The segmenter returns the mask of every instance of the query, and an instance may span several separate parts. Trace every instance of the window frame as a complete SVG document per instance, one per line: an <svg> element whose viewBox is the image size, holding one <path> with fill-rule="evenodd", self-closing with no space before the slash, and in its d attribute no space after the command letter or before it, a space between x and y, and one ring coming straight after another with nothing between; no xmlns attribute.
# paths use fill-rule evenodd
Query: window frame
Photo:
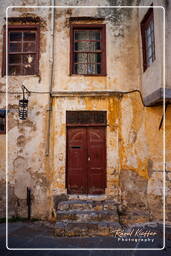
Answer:
<svg viewBox="0 0 171 256"><path fill-rule="evenodd" d="M106 73L106 24L71 24L70 27L70 75L83 76L104 76L108 75ZM74 72L74 31L75 29L86 30L96 29L101 31L102 38L100 39L102 49L101 56L101 73L99 74L79 74Z"/></svg>
<svg viewBox="0 0 171 256"><path fill-rule="evenodd" d="M154 18L154 14L153 7L152 7L150 8L149 8L142 21L141 22L141 29L142 45L143 61L143 71L145 72L147 68L151 66L151 64L155 61L156 57L155 50L155 35ZM152 20L153 24L153 34L154 42L153 40L154 52L152 54L152 63L150 64L148 64L147 59L147 47L146 34L145 34L148 27Z"/></svg>
<svg viewBox="0 0 171 256"><path fill-rule="evenodd" d="M4 130L2 130L4 131L0 130L0 134L6 134L6 110L4 110L5 112L4 116ZM3 110L1 109L0 109L1 112ZM0 118L3 118L3 117L0 116Z"/></svg>
<svg viewBox="0 0 171 256"><path fill-rule="evenodd" d="M8 25L7 30L7 38L6 37L6 25L4 25L3 42L3 49L2 68L2 76L7 76L5 75L12 76L35 76L35 75L39 76L39 69L40 51L40 25L38 24L29 24L19 25L11 24L13 25ZM36 46L35 55L36 55L35 66L35 73L30 75L28 74L22 74L12 75L6 74L9 69L8 57L8 55L6 59L6 38L8 43L8 50L9 48L9 32L14 31L14 30L18 30L20 32L32 30L35 30L36 34L36 38L35 42ZM8 65L6 71L6 60L7 60ZM25 54L20 52L17 54ZM9 55L9 50L7 54ZM27 52L25 53L26 55L27 53Z"/></svg>

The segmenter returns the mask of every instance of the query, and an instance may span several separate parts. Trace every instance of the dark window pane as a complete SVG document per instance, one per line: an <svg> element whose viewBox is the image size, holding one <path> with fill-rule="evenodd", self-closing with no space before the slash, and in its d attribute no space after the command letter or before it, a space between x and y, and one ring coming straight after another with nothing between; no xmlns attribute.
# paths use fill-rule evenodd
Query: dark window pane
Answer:
<svg viewBox="0 0 171 256"><path fill-rule="evenodd" d="M150 66L155 59L155 50L154 33L154 25L153 10L151 7L146 14L144 18L141 23L142 42L143 50L143 62L144 72L148 66Z"/></svg>
<svg viewBox="0 0 171 256"><path fill-rule="evenodd" d="M0 132L4 132L5 130L5 115L4 117L0 117Z"/></svg>
<svg viewBox="0 0 171 256"><path fill-rule="evenodd" d="M35 32L24 32L24 39L23 37L24 41L35 41L36 40L36 36Z"/></svg>
<svg viewBox="0 0 171 256"><path fill-rule="evenodd" d="M35 74L35 55L31 54L27 54L29 55L23 55L23 74L26 75L31 75Z"/></svg>
<svg viewBox="0 0 171 256"><path fill-rule="evenodd" d="M75 50L78 51L84 51L85 52L89 51L89 46L90 42L84 41L80 41L82 42L76 42L75 45Z"/></svg>
<svg viewBox="0 0 171 256"><path fill-rule="evenodd" d="M22 32L10 32L10 41L21 41L22 37Z"/></svg>
<svg viewBox="0 0 171 256"><path fill-rule="evenodd" d="M99 54L89 53L88 56L88 63L94 63L101 62L101 54Z"/></svg>
<svg viewBox="0 0 171 256"><path fill-rule="evenodd" d="M21 66L19 65L9 65L8 69L9 73L9 75L20 75L21 73Z"/></svg>
<svg viewBox="0 0 171 256"><path fill-rule="evenodd" d="M87 73L90 74L96 74L96 65L94 64L88 64L88 68Z"/></svg>
<svg viewBox="0 0 171 256"><path fill-rule="evenodd" d="M97 70L97 74L100 74L101 72L101 65L99 64L96 65Z"/></svg>
<svg viewBox="0 0 171 256"><path fill-rule="evenodd" d="M23 63L27 65L30 65L35 62L35 55L33 54L26 54L28 55L23 55Z"/></svg>
<svg viewBox="0 0 171 256"><path fill-rule="evenodd" d="M99 64L88 64L88 69L87 73L90 74L100 74L101 72L101 65Z"/></svg>
<svg viewBox="0 0 171 256"><path fill-rule="evenodd" d="M75 40L89 40L89 31L87 30L83 31L75 31L74 35L75 33Z"/></svg>
<svg viewBox="0 0 171 256"><path fill-rule="evenodd" d="M77 51L78 51L78 45L77 41L74 45L74 50Z"/></svg>
<svg viewBox="0 0 171 256"><path fill-rule="evenodd" d="M74 36L75 34L75 40L100 40L100 31L86 30L84 31L75 31Z"/></svg>
<svg viewBox="0 0 171 256"><path fill-rule="evenodd" d="M75 53L74 57L75 55L74 62L86 63L87 61L87 54L85 53Z"/></svg>
<svg viewBox="0 0 171 256"><path fill-rule="evenodd" d="M101 54L96 54L96 59L97 61L95 62L101 62Z"/></svg>
<svg viewBox="0 0 171 256"><path fill-rule="evenodd" d="M23 46L23 52L34 52L36 49L35 50L36 46L35 48L35 43L30 42L28 43L24 43Z"/></svg>
<svg viewBox="0 0 171 256"><path fill-rule="evenodd" d="M85 51L83 52L93 51L100 50L100 42L95 42L83 41L79 41L81 42L76 42L75 45L75 51Z"/></svg>
<svg viewBox="0 0 171 256"><path fill-rule="evenodd" d="M0 118L0 132L6 131L5 130L5 126L4 119L2 118Z"/></svg>
<svg viewBox="0 0 171 256"><path fill-rule="evenodd" d="M21 44L22 43L10 43L9 48L9 52L21 52L22 49Z"/></svg>
<svg viewBox="0 0 171 256"><path fill-rule="evenodd" d="M89 39L92 40L100 40L100 32L98 31L90 31L89 35Z"/></svg>
<svg viewBox="0 0 171 256"><path fill-rule="evenodd" d="M152 47L149 47L147 51L147 56L148 58L152 56Z"/></svg>
<svg viewBox="0 0 171 256"><path fill-rule="evenodd" d="M150 34L150 27L149 25L146 31L147 36L151 35Z"/></svg>
<svg viewBox="0 0 171 256"><path fill-rule="evenodd" d="M146 40L147 48L150 44L151 46L151 38L150 34L147 38L146 36Z"/></svg>
<svg viewBox="0 0 171 256"><path fill-rule="evenodd" d="M87 74L87 64L75 64L75 73L78 74Z"/></svg>
<svg viewBox="0 0 171 256"><path fill-rule="evenodd" d="M6 115L6 110L4 110L0 109L0 118L2 118L2 120L5 119Z"/></svg>
<svg viewBox="0 0 171 256"><path fill-rule="evenodd" d="M154 50L154 37L153 22L151 21L148 25L147 29L145 31L145 37L146 35L145 39L146 47L146 52L147 66L150 66L151 64L154 60L155 51Z"/></svg>
<svg viewBox="0 0 171 256"><path fill-rule="evenodd" d="M95 51L96 49L96 42L90 42L89 45L89 49L87 50L91 51Z"/></svg>
<svg viewBox="0 0 171 256"><path fill-rule="evenodd" d="M9 64L15 63L13 64L17 63L21 63L21 55L15 54L11 55L9 55Z"/></svg>
<svg viewBox="0 0 171 256"><path fill-rule="evenodd" d="M96 43L96 50L100 50L101 49L100 44L100 42L96 42L95 45Z"/></svg>
<svg viewBox="0 0 171 256"><path fill-rule="evenodd" d="M31 64L27 65L24 65L23 70L23 75L31 75L35 74L35 65L34 64L30 65Z"/></svg>

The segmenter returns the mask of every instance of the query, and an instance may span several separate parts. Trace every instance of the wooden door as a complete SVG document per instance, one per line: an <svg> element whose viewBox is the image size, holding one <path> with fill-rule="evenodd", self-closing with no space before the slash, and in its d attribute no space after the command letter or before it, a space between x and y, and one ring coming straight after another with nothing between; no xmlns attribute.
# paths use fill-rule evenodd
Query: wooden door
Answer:
<svg viewBox="0 0 171 256"><path fill-rule="evenodd" d="M67 130L67 185L68 193L73 194L104 194L106 185L106 152L105 131L105 127L87 127L73 128L69 127Z"/></svg>
<svg viewBox="0 0 171 256"><path fill-rule="evenodd" d="M87 190L88 194L104 194L104 190L106 186L106 153L105 132L105 128L103 127L89 127L91 128L87 128L87 149L88 153L87 164L87 179L88 185Z"/></svg>

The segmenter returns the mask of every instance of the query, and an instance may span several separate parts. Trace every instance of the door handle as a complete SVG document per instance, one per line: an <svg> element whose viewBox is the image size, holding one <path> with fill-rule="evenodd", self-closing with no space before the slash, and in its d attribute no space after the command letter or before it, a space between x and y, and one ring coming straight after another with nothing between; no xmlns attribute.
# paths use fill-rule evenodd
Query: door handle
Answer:
<svg viewBox="0 0 171 256"><path fill-rule="evenodd" d="M91 159L89 155L88 160L89 162Z"/></svg>

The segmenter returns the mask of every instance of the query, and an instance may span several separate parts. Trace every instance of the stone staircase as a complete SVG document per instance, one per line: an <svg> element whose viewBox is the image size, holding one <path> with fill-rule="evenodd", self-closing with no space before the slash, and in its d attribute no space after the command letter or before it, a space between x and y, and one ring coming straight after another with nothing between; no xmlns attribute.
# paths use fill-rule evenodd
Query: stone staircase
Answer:
<svg viewBox="0 0 171 256"><path fill-rule="evenodd" d="M82 236L86 237L99 236L112 236L117 228L120 227L119 223L117 205L113 200L83 200L79 199L75 200L70 199L59 202L56 208L56 217L57 221L55 225L55 236L66 236L70 237L77 236L81 237Z"/></svg>

